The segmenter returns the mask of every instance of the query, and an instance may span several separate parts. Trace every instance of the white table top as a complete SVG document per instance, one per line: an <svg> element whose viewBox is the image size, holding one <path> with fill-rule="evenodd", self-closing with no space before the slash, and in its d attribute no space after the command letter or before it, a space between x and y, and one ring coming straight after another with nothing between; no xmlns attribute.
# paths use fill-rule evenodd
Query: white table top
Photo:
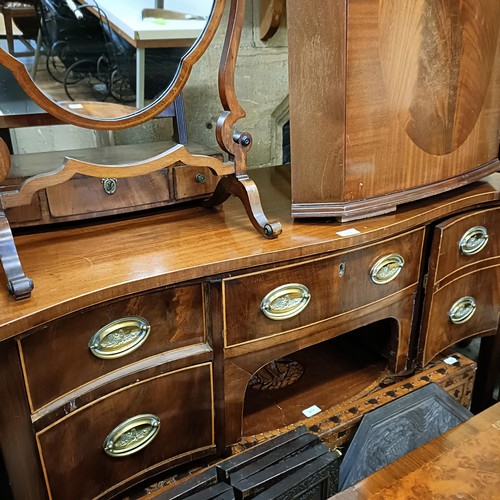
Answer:
<svg viewBox="0 0 500 500"><path fill-rule="evenodd" d="M130 38L134 40L154 40L177 39L194 39L198 38L208 21L202 20L165 20L161 23L149 18L142 20L142 12L144 8L155 8L155 0L136 0L132 1L114 0L99 0L95 3L107 14L110 23L114 25Z"/></svg>

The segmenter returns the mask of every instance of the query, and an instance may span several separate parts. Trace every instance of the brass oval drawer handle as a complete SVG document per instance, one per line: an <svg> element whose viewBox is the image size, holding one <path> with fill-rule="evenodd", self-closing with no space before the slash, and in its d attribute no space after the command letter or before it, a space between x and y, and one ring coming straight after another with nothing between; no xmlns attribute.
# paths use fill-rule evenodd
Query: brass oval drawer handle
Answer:
<svg viewBox="0 0 500 500"><path fill-rule="evenodd" d="M464 296L456 301L452 306L448 314L451 322L455 324L462 324L466 322L471 319L474 314L476 310L476 302L474 298L470 296Z"/></svg>
<svg viewBox="0 0 500 500"><path fill-rule="evenodd" d="M404 258L398 254L390 254L379 259L372 267L370 271L370 278L373 283L378 284L385 284L395 279L399 274L405 263Z"/></svg>
<svg viewBox="0 0 500 500"><path fill-rule="evenodd" d="M467 230L463 235L459 242L459 250L462 255L473 255L479 253L486 245L488 241L489 237L488 233L486 228L482 226L476 226Z"/></svg>
<svg viewBox="0 0 500 500"><path fill-rule="evenodd" d="M306 286L301 284L285 284L274 289L265 296L262 301L260 307L265 316L273 320L282 320L294 317L306 308L311 298L310 292Z"/></svg>
<svg viewBox="0 0 500 500"><path fill-rule="evenodd" d="M93 355L102 359L112 359L128 355L137 349L146 341L151 329L149 322L145 318L138 317L126 317L113 321L96 332L89 341L88 346Z"/></svg>
<svg viewBox="0 0 500 500"><path fill-rule="evenodd" d="M159 432L161 423L159 417L153 414L140 414L124 421L112 430L103 443L103 448L106 453L113 457L119 457L131 455L139 451L152 442Z"/></svg>

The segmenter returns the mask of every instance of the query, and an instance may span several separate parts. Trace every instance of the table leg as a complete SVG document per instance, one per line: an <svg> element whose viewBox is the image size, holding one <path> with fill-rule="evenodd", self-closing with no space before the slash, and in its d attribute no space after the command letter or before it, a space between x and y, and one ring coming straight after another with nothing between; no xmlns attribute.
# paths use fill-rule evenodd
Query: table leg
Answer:
<svg viewBox="0 0 500 500"><path fill-rule="evenodd" d="M145 48L137 48L136 51L136 107L141 110L144 106L145 79Z"/></svg>

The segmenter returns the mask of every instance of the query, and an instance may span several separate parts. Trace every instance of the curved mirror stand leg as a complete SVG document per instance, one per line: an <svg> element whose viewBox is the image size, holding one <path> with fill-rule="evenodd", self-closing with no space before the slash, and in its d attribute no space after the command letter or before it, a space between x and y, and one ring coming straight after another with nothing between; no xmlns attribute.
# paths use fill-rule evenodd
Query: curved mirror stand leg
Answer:
<svg viewBox="0 0 500 500"><path fill-rule="evenodd" d="M34 287L33 281L24 274L14 242L10 226L4 212L0 209L0 258L7 280L7 287L10 294L17 300L29 298Z"/></svg>
<svg viewBox="0 0 500 500"><path fill-rule="evenodd" d="M281 223L277 221L269 222L263 211L257 187L247 174L236 174L221 178L211 198L204 202L204 206L211 207L221 204L232 195L238 197L242 202L249 218L253 226L265 237L271 239L278 237L282 231Z"/></svg>

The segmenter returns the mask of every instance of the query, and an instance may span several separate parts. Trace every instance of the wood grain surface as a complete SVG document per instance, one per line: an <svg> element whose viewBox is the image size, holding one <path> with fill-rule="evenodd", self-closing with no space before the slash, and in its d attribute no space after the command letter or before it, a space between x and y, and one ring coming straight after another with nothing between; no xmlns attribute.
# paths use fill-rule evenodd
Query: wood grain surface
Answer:
<svg viewBox="0 0 500 500"><path fill-rule="evenodd" d="M500 3L496 0L418 0L414 1L382 0L360 0L353 2L342 0L305 2L290 0L288 12L289 47L291 155L296 166L292 174L293 211L296 217L325 216L358 217L379 214L407 201L435 194L437 190L451 189L472 181L468 174L480 168L490 168L483 175L498 170L491 162L498 158L498 121L500 114L500 66L497 61L500 45Z"/></svg>
<svg viewBox="0 0 500 500"><path fill-rule="evenodd" d="M497 207L464 214L445 220L434 228L428 268L428 275L419 342L419 361L425 365L442 349L464 339L476 336L495 335L499 326L500 304L499 288L500 278L500 211ZM459 242L469 229L481 226L486 229L488 236L487 244L477 254L465 255L461 252ZM448 317L448 313L453 304L462 297L473 297L476 302L476 311L468 321L462 324L453 324Z"/></svg>
<svg viewBox="0 0 500 500"><path fill-rule="evenodd" d="M53 499L83 498L100 498L110 487L139 479L170 461L187 462L204 450L213 451L214 445L213 425L214 413L212 394L212 372L210 362L169 373L139 382L95 401L63 418L36 435L48 488ZM152 414L159 417L161 423L157 437L144 448L131 455L112 458L103 452L103 443L109 433L118 425L130 418L142 414Z"/></svg>
<svg viewBox="0 0 500 500"><path fill-rule="evenodd" d="M472 186L436 197L429 201L409 204L396 213L369 220L346 224L314 221L292 222L289 214L290 200L290 184L286 177L287 167L253 170L252 175L259 185L265 209L284 224L284 233L275 240L267 240L256 234L238 200L229 200L223 209L213 210L197 207L126 220L86 225L34 234L16 236L15 240L26 272L35 282L34 294L28 301L14 302L7 293L5 279L2 274L0 281L0 334L1 340L14 336L30 328L67 314L104 301L170 284L251 267L318 255L381 240L447 215L454 211L499 199L500 175L496 174ZM336 233L354 228L359 234L343 236Z"/></svg>
<svg viewBox="0 0 500 500"><path fill-rule="evenodd" d="M102 308L94 309L64 318L21 340L19 345L30 403L34 412L54 399L70 392L84 384L104 376L118 369L154 355L192 345L203 343L205 339L203 315L202 290L200 284L191 286L174 288L115 302ZM144 318L150 325L151 330L145 342L136 350L124 356L104 360L93 355L88 347L89 341L97 331L114 321L133 316ZM51 360L50 366L46 361Z"/></svg>
<svg viewBox="0 0 500 500"><path fill-rule="evenodd" d="M499 403L412 452L346 490L332 497L338 500L365 500L435 498L473 498L477 500L491 500L499 498L500 484L500 455L498 451L500 447L500 403Z"/></svg>

